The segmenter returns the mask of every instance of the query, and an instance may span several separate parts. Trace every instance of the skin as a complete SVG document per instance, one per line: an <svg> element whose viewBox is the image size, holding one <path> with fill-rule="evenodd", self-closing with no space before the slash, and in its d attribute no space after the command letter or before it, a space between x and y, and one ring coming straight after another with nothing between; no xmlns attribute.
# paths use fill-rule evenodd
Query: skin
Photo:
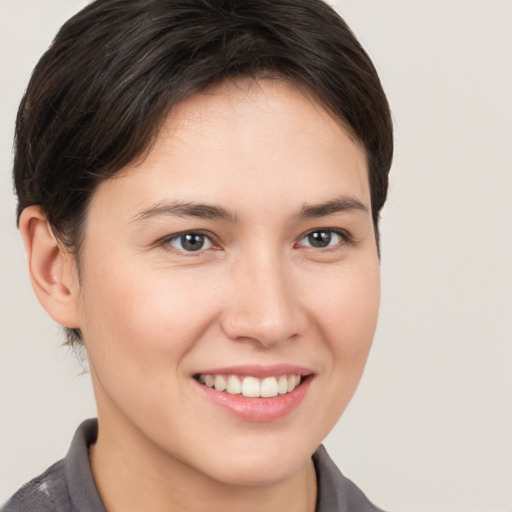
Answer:
<svg viewBox="0 0 512 512"><path fill-rule="evenodd" d="M344 411L360 380L375 330L379 304L379 263L371 212L365 152L324 109L291 84L271 80L221 84L180 104L170 115L148 154L125 168L94 192L87 216L85 240L80 257L81 281L77 279L75 261L54 239L39 208L30 206L19 221L28 255L33 286L43 306L60 324L81 329L87 351L98 409L99 436L90 453L92 469L102 499L110 512L138 510L314 511L317 482L310 457ZM273 421L245 421L206 399L192 376L203 369L250 364L265 366L284 363L305 366L313 375L304 399L290 414ZM177 215L161 207L177 201L221 207L227 215L217 218L201 218L185 213ZM199 231L207 236L203 250L186 252L177 233ZM336 229L327 248L311 247L309 233ZM332 207L313 210L308 206L328 203Z"/></svg>

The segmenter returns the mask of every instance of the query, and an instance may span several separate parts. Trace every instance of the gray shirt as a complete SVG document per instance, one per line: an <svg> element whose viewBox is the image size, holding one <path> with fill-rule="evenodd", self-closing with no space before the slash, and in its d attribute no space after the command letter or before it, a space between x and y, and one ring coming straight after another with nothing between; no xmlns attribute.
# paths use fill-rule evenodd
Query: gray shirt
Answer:
<svg viewBox="0 0 512 512"><path fill-rule="evenodd" d="M25 485L2 507L1 512L106 512L95 485L89 463L88 448L97 438L97 420L91 419L82 423L75 434L70 448L65 458L53 465L42 474ZM324 447L320 446L313 456L318 486L316 512L383 512L372 504L355 484L343 476L327 453Z"/></svg>

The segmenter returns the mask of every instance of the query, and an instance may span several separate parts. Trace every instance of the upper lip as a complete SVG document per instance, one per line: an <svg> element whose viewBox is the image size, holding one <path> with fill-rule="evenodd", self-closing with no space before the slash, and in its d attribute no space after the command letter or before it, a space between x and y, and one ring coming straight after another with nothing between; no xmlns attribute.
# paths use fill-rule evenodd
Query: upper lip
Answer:
<svg viewBox="0 0 512 512"><path fill-rule="evenodd" d="M225 375L252 376L258 378L262 378L285 375L296 375L305 376L314 373L312 369L302 366L290 364L262 365L249 364L247 365L241 365L222 367L210 368L195 372L195 375Z"/></svg>

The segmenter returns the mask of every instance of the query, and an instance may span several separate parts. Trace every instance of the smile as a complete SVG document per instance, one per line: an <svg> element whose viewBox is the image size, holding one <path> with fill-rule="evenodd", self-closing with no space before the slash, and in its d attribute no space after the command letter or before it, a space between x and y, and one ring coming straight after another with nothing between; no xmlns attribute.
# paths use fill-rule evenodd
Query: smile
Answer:
<svg viewBox="0 0 512 512"><path fill-rule="evenodd" d="M297 374L274 376L259 378L252 376L225 375L219 374L215 375L207 374L200 374L195 377L199 382L212 389L232 395L237 395L249 398L271 398L280 395L284 395L291 392L299 386L302 380L301 375Z"/></svg>
<svg viewBox="0 0 512 512"><path fill-rule="evenodd" d="M241 365L212 369L205 369L194 374L192 380L200 394L212 405L244 421L257 422L269 422L278 420L287 416L300 407L301 403L307 394L316 375L314 371L310 368L288 364L278 364L269 366L253 365Z"/></svg>

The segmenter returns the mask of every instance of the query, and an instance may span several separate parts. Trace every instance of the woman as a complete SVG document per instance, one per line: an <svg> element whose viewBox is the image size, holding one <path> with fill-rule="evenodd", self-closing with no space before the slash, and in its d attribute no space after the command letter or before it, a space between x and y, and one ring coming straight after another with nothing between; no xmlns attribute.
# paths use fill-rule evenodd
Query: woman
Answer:
<svg viewBox="0 0 512 512"><path fill-rule="evenodd" d="M361 376L376 325L379 296L378 218L385 200L392 153L392 129L388 105L373 65L344 22L322 1L97 0L67 22L37 66L18 112L14 174L19 201L19 225L28 256L32 284L39 301L54 320L66 327L69 343L86 347L98 411L98 420L85 422L78 430L67 457L21 489L3 510L231 510L378 511L355 485L341 475L320 445L349 402Z"/></svg>

